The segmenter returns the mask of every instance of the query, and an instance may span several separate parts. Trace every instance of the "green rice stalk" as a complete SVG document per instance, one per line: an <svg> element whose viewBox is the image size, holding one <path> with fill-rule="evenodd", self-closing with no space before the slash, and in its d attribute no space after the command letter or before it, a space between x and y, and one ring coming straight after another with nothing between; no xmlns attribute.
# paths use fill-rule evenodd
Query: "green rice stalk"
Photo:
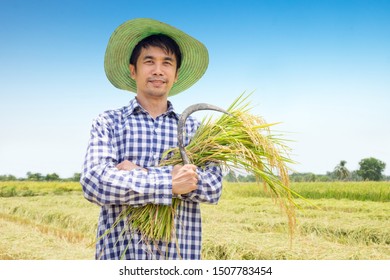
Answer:
<svg viewBox="0 0 390 280"><path fill-rule="evenodd" d="M276 135L271 133L270 128L277 123L270 124L265 122L263 118L250 114L250 108L246 98L243 93L227 110L231 115L222 115L214 122L211 117L204 119L192 140L186 148L187 154L193 164L201 168L211 163L219 164L224 170L233 170L242 169L255 176L258 182L262 182L265 187L279 204L287 215L290 235L292 236L296 222L294 197L301 197L289 187L288 164L294 163L288 155L290 150L283 139ZM129 206L120 218L122 220L125 216L130 228L140 231L145 240L153 243L157 241L172 242L177 242L175 234L175 214L180 203L180 199L174 198L170 206L150 204L140 207ZM164 166L182 164L182 162L178 148L173 148L164 153L160 166Z"/></svg>

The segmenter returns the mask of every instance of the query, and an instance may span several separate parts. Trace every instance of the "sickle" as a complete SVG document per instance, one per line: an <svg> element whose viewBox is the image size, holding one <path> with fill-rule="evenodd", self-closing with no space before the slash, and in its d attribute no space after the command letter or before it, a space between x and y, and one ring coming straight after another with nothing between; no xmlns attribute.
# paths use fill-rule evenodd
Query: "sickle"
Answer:
<svg viewBox="0 0 390 280"><path fill-rule="evenodd" d="M182 158L183 164L189 164L190 162L185 150L184 143L184 133L185 123L188 116L197 111L204 110L212 110L221 112L228 115L232 116L230 113L223 109L216 106L204 103L198 103L200 104L195 104L190 106L186 109L183 112L180 116L178 123L177 135L178 139L178 145L180 153Z"/></svg>

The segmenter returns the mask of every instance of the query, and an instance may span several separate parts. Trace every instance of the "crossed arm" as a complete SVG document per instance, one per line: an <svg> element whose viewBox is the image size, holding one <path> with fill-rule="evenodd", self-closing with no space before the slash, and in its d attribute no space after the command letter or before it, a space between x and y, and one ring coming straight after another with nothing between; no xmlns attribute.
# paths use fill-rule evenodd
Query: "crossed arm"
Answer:
<svg viewBox="0 0 390 280"><path fill-rule="evenodd" d="M171 173L172 179L172 195L180 195L187 194L197 189L198 187L197 185L199 176L198 175L196 166L191 164L185 165L178 165L174 166ZM123 170L130 171L136 169L138 169L144 172L148 172L148 170L140 167L133 163L127 160L125 160L117 165L116 168L119 170Z"/></svg>

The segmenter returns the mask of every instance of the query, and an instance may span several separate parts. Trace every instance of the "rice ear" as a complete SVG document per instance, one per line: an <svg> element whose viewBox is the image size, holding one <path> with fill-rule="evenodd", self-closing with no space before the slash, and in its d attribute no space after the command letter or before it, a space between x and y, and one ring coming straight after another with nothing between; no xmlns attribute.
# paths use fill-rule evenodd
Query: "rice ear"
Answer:
<svg viewBox="0 0 390 280"><path fill-rule="evenodd" d="M296 163L290 158L289 154L290 148L284 143L287 141L271 133L271 128L280 123L268 123L261 117L252 115L249 111L250 107L249 102L245 102L249 98L242 93L233 103L227 111L230 115L222 115L215 122L210 118L203 119L202 123L192 140L186 148L189 160L194 164L201 167L211 162L218 164L227 170L238 169L242 169L255 176L256 180L263 183L265 188L269 190L275 200L284 209L289 221L289 227L291 235L294 230L296 220L295 215L295 210L296 204L293 197L301 197L290 189L288 171L289 171L288 164ZM178 149L174 148L166 152L171 154L171 158L162 160L160 166L182 164Z"/></svg>

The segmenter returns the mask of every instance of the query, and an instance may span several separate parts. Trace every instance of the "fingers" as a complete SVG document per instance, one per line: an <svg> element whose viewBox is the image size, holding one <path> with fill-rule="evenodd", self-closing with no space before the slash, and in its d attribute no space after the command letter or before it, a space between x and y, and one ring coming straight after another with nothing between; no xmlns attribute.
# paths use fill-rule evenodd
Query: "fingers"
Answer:
<svg viewBox="0 0 390 280"><path fill-rule="evenodd" d="M117 169L120 170L130 171L136 169L140 169L147 172L147 170L138 166L132 162L128 160L125 160L123 161L117 165L116 166Z"/></svg>
<svg viewBox="0 0 390 280"><path fill-rule="evenodd" d="M183 166L184 168L195 171L197 170L197 167L195 165L191 164L187 164Z"/></svg>
<svg viewBox="0 0 390 280"><path fill-rule="evenodd" d="M119 170L123 170L124 168L124 163L122 162L118 164L117 163L116 168Z"/></svg>
<svg viewBox="0 0 390 280"><path fill-rule="evenodd" d="M198 177L196 166L191 164L186 164L188 165L180 166L174 166L172 173L172 192L175 194L183 194L188 193L198 188L198 184L199 176Z"/></svg>
<svg viewBox="0 0 390 280"><path fill-rule="evenodd" d="M189 164L185 164L187 165L182 166L181 170L184 172L190 173L189 174L188 176L192 176L196 178L198 181L198 177L197 168L195 165Z"/></svg>

